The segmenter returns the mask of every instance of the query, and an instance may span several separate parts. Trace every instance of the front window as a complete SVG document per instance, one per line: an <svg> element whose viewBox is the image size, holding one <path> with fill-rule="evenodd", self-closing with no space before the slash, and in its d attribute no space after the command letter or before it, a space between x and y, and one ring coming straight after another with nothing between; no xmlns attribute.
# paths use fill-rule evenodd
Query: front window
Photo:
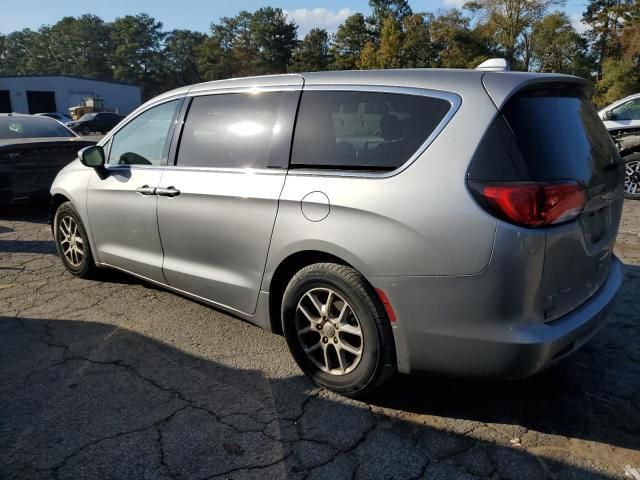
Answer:
<svg viewBox="0 0 640 480"><path fill-rule="evenodd" d="M149 109L134 119L114 135L108 161L109 165L162 165L165 159L169 140L169 133L177 115L180 104L180 100L174 100Z"/></svg>
<svg viewBox="0 0 640 480"><path fill-rule="evenodd" d="M615 120L640 120L640 99L636 99L628 102L616 108L612 111Z"/></svg>

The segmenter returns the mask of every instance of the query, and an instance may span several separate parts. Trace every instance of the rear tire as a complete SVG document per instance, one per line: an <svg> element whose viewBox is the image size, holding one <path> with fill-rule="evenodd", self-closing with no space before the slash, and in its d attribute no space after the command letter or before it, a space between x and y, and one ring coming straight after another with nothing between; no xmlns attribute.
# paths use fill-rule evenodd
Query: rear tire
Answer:
<svg viewBox="0 0 640 480"><path fill-rule="evenodd" d="M625 162L625 173L624 196L628 199L640 199L640 153L632 153L622 158Z"/></svg>
<svg viewBox="0 0 640 480"><path fill-rule="evenodd" d="M71 202L68 201L61 204L58 208L54 217L53 231L56 248L65 268L74 275L81 278L92 278L96 276L98 269L95 265L89 243L87 234L79 215L77 211Z"/></svg>
<svg viewBox="0 0 640 480"><path fill-rule="evenodd" d="M350 267L332 263L318 263L307 266L294 275L284 293L282 305L283 330L291 353L300 367L317 385L346 396L355 397L369 393L389 379L396 371L396 358L392 331L386 312L373 288L359 272Z"/></svg>

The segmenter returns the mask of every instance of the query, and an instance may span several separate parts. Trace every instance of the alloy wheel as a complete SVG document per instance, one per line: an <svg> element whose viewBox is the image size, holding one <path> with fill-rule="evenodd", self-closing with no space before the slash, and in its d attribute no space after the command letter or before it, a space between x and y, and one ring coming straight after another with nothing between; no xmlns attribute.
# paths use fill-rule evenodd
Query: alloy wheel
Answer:
<svg viewBox="0 0 640 480"><path fill-rule="evenodd" d="M77 268L80 266L84 257L84 242L81 235L79 227L75 219L71 215L66 215L59 219L58 236L62 253L67 261L72 267Z"/></svg>
<svg viewBox="0 0 640 480"><path fill-rule="evenodd" d="M626 163L625 168L625 176L624 191L628 194L636 195L640 193L640 160L634 160Z"/></svg>
<svg viewBox="0 0 640 480"><path fill-rule="evenodd" d="M323 372L338 376L345 375L353 371L359 365L363 352L363 334L361 325L351 305L337 292L329 288L315 288L306 292L301 298L297 305L295 322L297 336L304 352L311 362Z"/></svg>

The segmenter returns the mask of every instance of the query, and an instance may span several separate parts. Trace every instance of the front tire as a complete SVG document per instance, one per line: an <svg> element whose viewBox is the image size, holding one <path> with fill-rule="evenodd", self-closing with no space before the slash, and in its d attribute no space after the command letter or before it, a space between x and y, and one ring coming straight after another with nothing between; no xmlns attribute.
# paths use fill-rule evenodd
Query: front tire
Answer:
<svg viewBox="0 0 640 480"><path fill-rule="evenodd" d="M58 208L54 217L53 231L56 248L65 268L72 274L81 278L90 278L94 277L98 270L94 262L86 231L78 213L72 203L68 201L61 204Z"/></svg>
<svg viewBox="0 0 640 480"><path fill-rule="evenodd" d="M624 195L626 199L640 199L640 153L633 153L624 157L625 165L625 172Z"/></svg>
<svg viewBox="0 0 640 480"><path fill-rule="evenodd" d="M83 127L81 128L82 135L86 136L90 135L91 131L89 127L87 126Z"/></svg>
<svg viewBox="0 0 640 480"><path fill-rule="evenodd" d="M303 268L290 281L283 296L282 309L283 330L291 353L302 370L318 385L346 396L360 396L370 392L390 378L396 371L396 358L391 328L384 308L372 287L360 273L351 267L332 263L318 263Z"/></svg>

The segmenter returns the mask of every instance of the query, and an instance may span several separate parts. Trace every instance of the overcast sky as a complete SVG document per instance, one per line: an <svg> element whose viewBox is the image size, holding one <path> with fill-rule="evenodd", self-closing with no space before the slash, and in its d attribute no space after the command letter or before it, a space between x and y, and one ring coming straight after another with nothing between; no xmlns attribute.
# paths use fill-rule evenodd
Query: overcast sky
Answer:
<svg viewBox="0 0 640 480"><path fill-rule="evenodd" d="M148 13L163 23L166 30L181 28L207 32L211 23L224 16L232 16L242 9L252 11L266 5L283 8L299 26L299 36L303 35L311 28L317 26L333 32L346 17L355 12L368 12L368 0L308 0L304 2L288 0L217 1L213 0L107 0L91 2L72 0L21 0L0 5L0 33L6 33L25 28L35 29L44 24L52 24L64 16L75 16L85 13L93 13L107 20L111 20L119 16L144 12ZM414 11L428 11L435 12L462 5L467 0L414 0L409 2ZM574 25L579 28L578 22L586 0L569 0L565 9L574 21Z"/></svg>

